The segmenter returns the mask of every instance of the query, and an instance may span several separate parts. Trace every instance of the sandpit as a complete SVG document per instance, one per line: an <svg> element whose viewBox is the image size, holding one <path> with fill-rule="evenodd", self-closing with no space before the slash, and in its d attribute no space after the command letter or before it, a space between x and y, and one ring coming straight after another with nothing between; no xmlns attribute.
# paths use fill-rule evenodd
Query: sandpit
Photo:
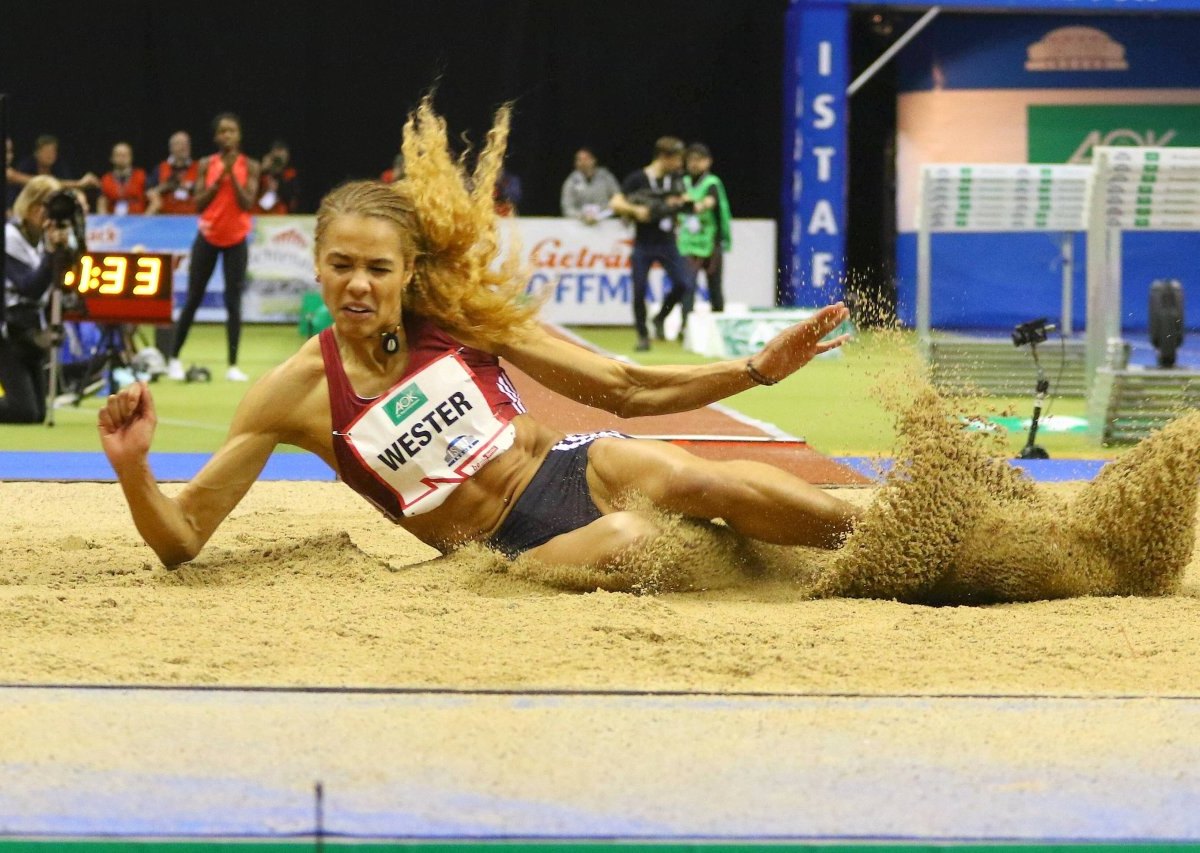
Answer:
<svg viewBox="0 0 1200 853"><path fill-rule="evenodd" d="M903 694L1190 695L1200 693L1200 570L1191 556L1175 594L1155 597L1083 597L990 606L933 607L885 600L811 599L812 590L798 581L766 577L718 589L658 593L564 592L501 572L472 554L443 558L385 520L347 488L335 483L258 483L193 564L177 570L164 569L136 534L117 485L88 483L0 483L7 530L0 560L0 682L28 684L306 685L348 687ZM1070 500L1083 485L1037 487L1052 500ZM877 490L853 488L840 494L866 506Z"/></svg>

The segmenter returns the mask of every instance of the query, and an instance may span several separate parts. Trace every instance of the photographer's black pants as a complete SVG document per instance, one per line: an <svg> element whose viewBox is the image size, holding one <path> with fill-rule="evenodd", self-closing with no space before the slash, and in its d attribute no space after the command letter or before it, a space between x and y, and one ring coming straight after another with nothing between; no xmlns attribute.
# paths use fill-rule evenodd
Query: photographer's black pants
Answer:
<svg viewBox="0 0 1200 853"><path fill-rule="evenodd" d="M218 256L223 256L224 287L224 303L227 314L226 324L228 365L236 365L240 338L242 294L248 260L248 245L246 240L229 247L218 247L211 244L198 233L192 247L189 266L187 299L175 327L173 357L179 356L216 265Z"/></svg>
<svg viewBox="0 0 1200 853"><path fill-rule="evenodd" d="M655 317L655 322L660 324L677 304L681 304L684 324L692 309L694 298L694 276L680 254L673 239L660 245L644 245L635 243L631 256L631 275L633 287L634 318L639 337L648 337L645 302L649 272L654 262L660 263L670 282L670 290L664 293L661 307Z"/></svg>
<svg viewBox="0 0 1200 853"><path fill-rule="evenodd" d="M0 383L4 390L4 396L0 398L0 423L42 423L46 416L47 378L46 374L47 354L22 332L10 328L9 337L0 337Z"/></svg>

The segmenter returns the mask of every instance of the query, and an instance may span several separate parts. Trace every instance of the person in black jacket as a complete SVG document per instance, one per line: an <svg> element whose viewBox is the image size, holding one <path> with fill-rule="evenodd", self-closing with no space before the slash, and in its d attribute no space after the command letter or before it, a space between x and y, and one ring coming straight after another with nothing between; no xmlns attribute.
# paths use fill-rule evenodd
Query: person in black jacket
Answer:
<svg viewBox="0 0 1200 853"><path fill-rule="evenodd" d="M694 277L689 266L683 261L676 243L676 215L691 207L682 179L684 143L676 137L665 136L656 141L654 159L645 167L629 174L622 183L621 190L610 199L610 206L614 213L633 221L635 235L631 258L632 297L637 338L636 351L650 350L645 301L647 295L649 271L654 263L658 263L670 281L671 287L663 296L659 310L652 320L656 338L664 339L664 321L676 305L681 305L684 326L692 308L694 296Z"/></svg>
<svg viewBox="0 0 1200 853"><path fill-rule="evenodd" d="M5 327L0 337L0 381L4 394L0 399L0 423L41 423L46 417L46 370L49 342L45 338L44 301L53 279L53 254L68 245L71 228L53 222L46 217L46 201L63 187L51 176L35 176L26 184L13 205L13 219L6 224L5 233L6 262L4 287Z"/></svg>

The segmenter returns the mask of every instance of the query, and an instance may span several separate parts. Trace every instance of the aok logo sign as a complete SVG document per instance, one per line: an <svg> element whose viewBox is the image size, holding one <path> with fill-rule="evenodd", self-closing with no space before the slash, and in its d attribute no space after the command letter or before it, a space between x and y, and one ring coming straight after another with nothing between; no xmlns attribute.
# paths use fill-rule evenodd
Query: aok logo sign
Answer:
<svg viewBox="0 0 1200 853"><path fill-rule="evenodd" d="M1177 134L1177 129L1168 129L1160 131L1149 129L1141 132L1128 128L1118 128L1103 132L1095 129L1088 133L1072 154L1068 162L1073 163L1090 163L1092 158L1092 149L1097 146L1117 146L1160 147L1170 145Z"/></svg>
<svg viewBox="0 0 1200 853"><path fill-rule="evenodd" d="M427 397L420 389L417 384L413 383L397 392L383 407L394 425L398 425L427 402Z"/></svg>

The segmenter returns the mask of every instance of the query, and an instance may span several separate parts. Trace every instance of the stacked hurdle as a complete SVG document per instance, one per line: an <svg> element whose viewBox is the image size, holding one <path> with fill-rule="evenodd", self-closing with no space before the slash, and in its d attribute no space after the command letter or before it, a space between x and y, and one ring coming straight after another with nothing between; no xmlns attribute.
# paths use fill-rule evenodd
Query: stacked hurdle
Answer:
<svg viewBox="0 0 1200 853"><path fill-rule="evenodd" d="M1124 231L1200 231L1200 148L1160 148L1096 147L1093 159L1093 184L1088 206L1086 373L1093 378L1088 399L1088 418L1093 436L1105 444L1136 442L1184 411L1200 407L1200 370L1151 370L1130 368L1115 353L1122 351L1121 320L1122 282L1121 245Z"/></svg>
<svg viewBox="0 0 1200 853"><path fill-rule="evenodd" d="M1016 351L1008 339L934 333L931 327L934 235L939 233L1042 232L1059 234L1062 260L1062 299L1059 326L1066 339L1062 344L1064 369L1054 393L1069 396L1082 396L1086 393L1085 344L1071 337L1074 322L1072 300L1073 234L1084 230L1090 166L1060 165L929 164L922 168L918 215L917 331L922 353L929 364L934 385L951 393L973 391L996 395L1024 394L1028 391L1030 371L1028 353Z"/></svg>

